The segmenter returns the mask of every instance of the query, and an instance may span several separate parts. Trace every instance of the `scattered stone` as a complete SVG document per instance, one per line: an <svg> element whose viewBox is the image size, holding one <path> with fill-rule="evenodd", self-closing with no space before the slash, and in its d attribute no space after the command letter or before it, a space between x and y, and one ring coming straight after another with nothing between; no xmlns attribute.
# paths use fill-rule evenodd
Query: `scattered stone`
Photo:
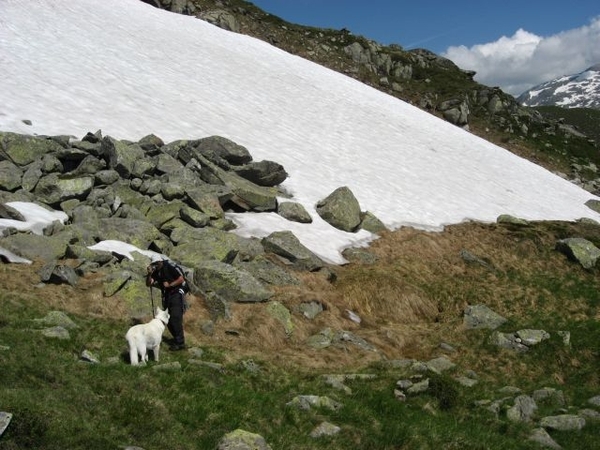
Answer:
<svg viewBox="0 0 600 450"><path fill-rule="evenodd" d="M591 242L582 238L566 238L568 239L559 240L556 244L556 250L566 255L570 259L575 261L582 265L585 269L591 269L595 266L597 261L600 256L600 250Z"/></svg>
<svg viewBox="0 0 600 450"><path fill-rule="evenodd" d="M470 378L462 376L455 378L457 382L463 386L467 387L471 387L475 386L478 382L477 380Z"/></svg>
<svg viewBox="0 0 600 450"><path fill-rule="evenodd" d="M591 405L598 407L600 407L600 395L596 396L595 396L589 399L588 398L588 403Z"/></svg>
<svg viewBox="0 0 600 450"><path fill-rule="evenodd" d="M566 431L576 431L580 430L585 426L586 422L584 418L576 415L564 414L563 415L551 416L543 417L540 421L540 426L546 428L555 430Z"/></svg>
<svg viewBox="0 0 600 450"><path fill-rule="evenodd" d="M536 403L533 398L526 395L521 395L516 397L513 406L507 410L507 417L510 421L517 422L530 422L538 408Z"/></svg>
<svg viewBox="0 0 600 450"><path fill-rule="evenodd" d="M529 440L533 441L545 447L558 450L562 448L561 446L554 441L544 428L534 428L529 436Z"/></svg>
<svg viewBox="0 0 600 450"><path fill-rule="evenodd" d="M36 321L48 325L54 325L59 326L66 329L75 329L79 326L69 318L64 312L60 311L50 311L44 318L40 319L33 319Z"/></svg>
<svg viewBox="0 0 600 450"><path fill-rule="evenodd" d="M429 389L429 379L425 379L425 380L415 383L413 385L406 389L406 393L409 394L419 394L425 392Z"/></svg>
<svg viewBox="0 0 600 450"><path fill-rule="evenodd" d="M525 330L520 330L516 332L516 336L521 339L521 343L527 346L537 345L543 341L550 338L550 334L543 330L539 330L523 329Z"/></svg>
<svg viewBox="0 0 600 450"><path fill-rule="evenodd" d="M580 409L578 415L583 418L590 421L600 421L600 412L597 411L592 409L589 409L585 408L587 409Z"/></svg>
<svg viewBox="0 0 600 450"><path fill-rule="evenodd" d="M0 436L3 436L2 435L10 423L13 416L12 413L4 412L5 411L0 411Z"/></svg>
<svg viewBox="0 0 600 450"><path fill-rule="evenodd" d="M357 314L350 310L346 309L345 312L346 316L352 321L358 324L359 324L363 321L362 320Z"/></svg>
<svg viewBox="0 0 600 450"><path fill-rule="evenodd" d="M80 357L80 361L86 362L89 363L98 364L101 362L100 361L93 353L88 350L84 350L81 354Z"/></svg>
<svg viewBox="0 0 600 450"><path fill-rule="evenodd" d="M51 338L57 338L62 340L66 340L70 339L70 335L69 331L65 328L61 326L56 326L50 328L42 329L41 332L44 336Z"/></svg>
<svg viewBox="0 0 600 450"><path fill-rule="evenodd" d="M304 302L299 305L298 309L306 318L310 319L314 319L316 316L324 311L324 307L322 303L317 301L313 301L309 302Z"/></svg>
<svg viewBox="0 0 600 450"><path fill-rule="evenodd" d="M313 407L329 409L334 411L339 409L343 406L341 403L337 402L326 396L308 395L300 395L295 397L285 405L289 407L294 407L301 410L309 410L313 408Z"/></svg>
<svg viewBox="0 0 600 450"><path fill-rule="evenodd" d="M427 362L426 363L428 369L433 372L437 374L441 374L442 372L446 371L455 367L456 365L446 357L442 356L442 357L435 358Z"/></svg>
<svg viewBox="0 0 600 450"><path fill-rule="evenodd" d="M196 359L191 359L187 362L194 365L207 367L216 371L222 372L223 370L223 366L222 364L206 361L204 361Z"/></svg>
<svg viewBox="0 0 600 450"><path fill-rule="evenodd" d="M456 352L456 349L451 345L447 343L443 342L440 345L440 349L441 349L448 352Z"/></svg>
<svg viewBox="0 0 600 450"><path fill-rule="evenodd" d="M181 364L177 361L174 362L156 365L155 365L151 368L156 371L180 371L182 368Z"/></svg>
<svg viewBox="0 0 600 450"><path fill-rule="evenodd" d="M337 434L340 432L341 428L328 422L323 422L310 432L310 436L314 438L318 438L324 436L332 436Z"/></svg>
<svg viewBox="0 0 600 450"><path fill-rule="evenodd" d="M463 323L467 329L495 329L505 323L507 319L497 314L485 305L468 305L464 311L464 318Z"/></svg>
<svg viewBox="0 0 600 450"><path fill-rule="evenodd" d="M246 431L242 429L237 429L222 437L217 446L217 450L272 450L271 446L267 444L267 443L263 437L257 434Z"/></svg>

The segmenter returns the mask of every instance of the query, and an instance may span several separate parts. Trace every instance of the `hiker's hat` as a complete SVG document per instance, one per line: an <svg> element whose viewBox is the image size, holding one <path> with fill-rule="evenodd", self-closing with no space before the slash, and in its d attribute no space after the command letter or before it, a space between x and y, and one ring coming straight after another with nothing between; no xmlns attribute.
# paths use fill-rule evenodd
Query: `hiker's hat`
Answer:
<svg viewBox="0 0 600 450"><path fill-rule="evenodd" d="M152 254L151 259L151 264L155 264L159 262L162 262L163 260L162 256L161 256L157 254Z"/></svg>

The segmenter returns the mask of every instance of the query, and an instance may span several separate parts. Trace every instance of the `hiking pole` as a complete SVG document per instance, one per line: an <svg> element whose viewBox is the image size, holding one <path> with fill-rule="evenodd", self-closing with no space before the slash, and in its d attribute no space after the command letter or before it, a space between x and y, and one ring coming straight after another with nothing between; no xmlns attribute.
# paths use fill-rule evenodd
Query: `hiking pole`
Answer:
<svg viewBox="0 0 600 450"><path fill-rule="evenodd" d="M153 293L152 286L149 286L151 299L152 309L152 313L154 319L155 317L155 311L153 299Z"/></svg>

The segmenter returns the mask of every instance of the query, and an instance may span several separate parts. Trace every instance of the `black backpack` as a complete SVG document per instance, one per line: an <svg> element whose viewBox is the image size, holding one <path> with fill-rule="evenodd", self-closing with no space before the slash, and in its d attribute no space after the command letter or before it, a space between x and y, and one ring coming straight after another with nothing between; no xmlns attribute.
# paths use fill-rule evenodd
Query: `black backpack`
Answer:
<svg viewBox="0 0 600 450"><path fill-rule="evenodd" d="M190 292L190 286L186 276L186 274L182 267L180 266L176 263L170 260L164 262L168 264L172 267L184 278L184 281L179 287L183 292L184 295Z"/></svg>

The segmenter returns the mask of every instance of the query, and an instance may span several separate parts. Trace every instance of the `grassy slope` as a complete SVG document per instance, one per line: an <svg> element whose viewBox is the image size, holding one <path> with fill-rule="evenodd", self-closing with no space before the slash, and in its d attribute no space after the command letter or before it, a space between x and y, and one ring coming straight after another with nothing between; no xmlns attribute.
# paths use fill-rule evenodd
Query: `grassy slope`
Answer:
<svg viewBox="0 0 600 450"><path fill-rule="evenodd" d="M124 334L131 323L117 298L102 298L100 280L92 276L75 287L38 285L37 266L0 265L0 295L4 311L0 320L0 345L11 348L0 352L3 382L0 386L0 409L15 414L12 424L0 440L0 449L116 448L126 445L183 449L214 448L222 435L239 427L263 435L274 449L421 448L467 448L508 449L537 448L525 440L531 427L507 422L503 410L498 417L474 405L475 400L503 398L496 390L505 385L519 386L526 394L543 387L562 389L570 405L584 408L586 399L600 392L598 270L587 271L554 250L555 240L570 236L585 237L600 246L600 230L594 225L548 222L523 227L470 223L449 227L442 234L403 229L383 236L368 249L379 257L375 264L354 263L334 268L337 278L333 285L318 275L307 276L303 287L281 289L275 297L291 309L301 301L320 300L328 309L313 321L294 313L295 333L287 338L280 324L265 315L263 305L234 305L232 321L217 322L213 336L201 334L200 325L209 316L197 297L185 320L189 344L204 349L203 360L223 364L222 372L190 362L193 354L162 352L161 364L180 363L182 369L158 371L156 362L134 369L126 363ZM525 354L502 351L487 344L488 331L465 331L461 323L464 306L483 302L510 320L500 329L507 332L525 328L546 329L552 338ZM380 361L408 358L425 361L442 354L440 342L452 344L458 351L447 354L458 366L442 377L434 376L432 392L400 402L393 396L396 380L410 376L399 369L384 368ZM364 351L351 344L320 350L308 350L304 339L325 327L352 331L377 347L379 352ZM67 312L80 326L69 340L52 340L32 330L42 327L33 320L57 308ZM299 394L327 395L344 404L341 410L294 411L284 405ZM599 426L590 422L582 432L551 433L564 448L594 448ZM321 373L376 373L377 380L347 382L353 394L346 394L322 382ZM324 420L343 428L336 437L313 439L307 434ZM480 381L474 388L463 388L451 378L475 370ZM459 256L463 248L488 262L490 267L468 264ZM83 348L94 352L103 363L92 365L77 361ZM573 344L565 348L556 331L570 330ZM364 319L360 326L345 318L346 308L356 312ZM543 405L539 414L556 414L559 408ZM261 369L256 374L246 369L250 360Z"/></svg>

